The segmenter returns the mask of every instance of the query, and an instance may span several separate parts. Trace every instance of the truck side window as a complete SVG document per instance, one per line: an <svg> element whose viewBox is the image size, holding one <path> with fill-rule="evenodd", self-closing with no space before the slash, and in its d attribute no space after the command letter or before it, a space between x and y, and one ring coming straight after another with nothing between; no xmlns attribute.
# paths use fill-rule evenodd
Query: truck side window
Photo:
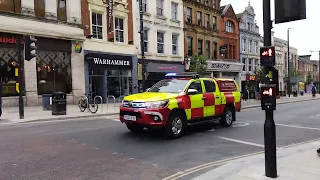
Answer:
<svg viewBox="0 0 320 180"><path fill-rule="evenodd" d="M207 93L214 92L216 92L216 87L214 82L209 80L204 80L204 82L205 88Z"/></svg>
<svg viewBox="0 0 320 180"><path fill-rule="evenodd" d="M201 85L201 82L199 81L194 81L196 82L192 82L189 87L188 89L196 89L200 95L201 94L203 93Z"/></svg>

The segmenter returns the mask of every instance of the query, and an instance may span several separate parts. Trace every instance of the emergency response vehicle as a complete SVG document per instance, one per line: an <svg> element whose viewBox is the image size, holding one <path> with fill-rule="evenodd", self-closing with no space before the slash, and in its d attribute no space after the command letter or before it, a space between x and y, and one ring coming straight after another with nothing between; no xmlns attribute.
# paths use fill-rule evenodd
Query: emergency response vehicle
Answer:
<svg viewBox="0 0 320 180"><path fill-rule="evenodd" d="M199 78L197 74L185 73L178 74L174 73L168 73L165 78L154 85L145 92L126 96L123 101L120 107L120 121L126 124L127 128L133 132L137 133L143 130L143 128L161 128L165 130L165 134L172 138L178 138L183 135L187 125L191 124L211 121L214 119L219 120L220 124L226 127L231 126L236 119L235 113L241 109L241 95L239 91L237 83L232 79L208 78Z"/></svg>

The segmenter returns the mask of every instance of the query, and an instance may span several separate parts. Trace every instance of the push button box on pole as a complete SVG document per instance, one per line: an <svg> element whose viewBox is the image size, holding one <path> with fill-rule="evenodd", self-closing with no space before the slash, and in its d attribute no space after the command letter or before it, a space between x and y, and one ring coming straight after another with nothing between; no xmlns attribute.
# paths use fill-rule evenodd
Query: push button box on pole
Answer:
<svg viewBox="0 0 320 180"><path fill-rule="evenodd" d="M66 115L66 107L67 103L66 98L66 93L58 92L54 92L56 93L52 93L52 115Z"/></svg>

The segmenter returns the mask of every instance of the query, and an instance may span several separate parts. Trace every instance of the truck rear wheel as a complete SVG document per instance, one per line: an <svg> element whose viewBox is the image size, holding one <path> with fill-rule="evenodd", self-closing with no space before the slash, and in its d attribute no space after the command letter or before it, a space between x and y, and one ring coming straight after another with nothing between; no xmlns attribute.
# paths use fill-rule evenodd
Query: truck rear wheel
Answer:
<svg viewBox="0 0 320 180"><path fill-rule="evenodd" d="M177 112L173 112L175 113L171 114L167 122L165 130L165 135L168 137L173 139L182 137L184 133L186 126L186 122L185 118L182 113Z"/></svg>
<svg viewBox="0 0 320 180"><path fill-rule="evenodd" d="M230 127L233 123L235 120L235 111L234 107L227 106L224 111L223 115L220 117L220 121L219 121L222 126L226 127Z"/></svg>

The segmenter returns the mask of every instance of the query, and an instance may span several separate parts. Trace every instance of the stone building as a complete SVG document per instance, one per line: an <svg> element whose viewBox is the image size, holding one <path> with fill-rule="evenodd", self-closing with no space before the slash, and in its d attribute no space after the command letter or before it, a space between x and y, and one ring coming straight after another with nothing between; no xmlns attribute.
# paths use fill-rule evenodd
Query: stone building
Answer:
<svg viewBox="0 0 320 180"><path fill-rule="evenodd" d="M256 76L255 72L260 69L259 63L260 65L260 55L259 57L260 49L260 43L261 37L259 31L259 27L256 22L256 15L253 7L249 3L248 5L242 13L238 14L237 15L240 21L239 27L240 31L240 60L244 65L242 70L241 77L242 84L241 89L244 90L250 81L253 85L256 80Z"/></svg>
<svg viewBox="0 0 320 180"><path fill-rule="evenodd" d="M37 44L37 58L30 61L24 61L24 96L26 105L31 106L41 104L41 95L46 94L50 94L55 91L61 91L67 93L68 104L76 101L84 91L84 85L75 80L83 76L83 64L80 63L83 61L83 52L81 51L82 43L85 39L83 35L81 12L81 1L77 0L20 0L10 1L6 1L1 1L0 12L0 77L3 87L2 91L4 96L2 101L4 106L18 106L18 94L15 87L17 82L17 78L14 73L17 66L18 58L17 54L18 52L15 44L18 40L23 46L23 35L31 35L36 37L38 41Z"/></svg>
<svg viewBox="0 0 320 180"><path fill-rule="evenodd" d="M184 12L182 0L143 0L143 9L144 41L145 51L144 55L146 57L142 59L141 55L140 36L140 26L139 1L133 0L133 27L134 37L135 53L138 57L138 75L140 90L142 87L142 64L145 63L146 70L145 75L147 88L148 88L160 80L164 79L166 73L171 72L184 72L185 69L183 64L184 60L184 32L183 30L184 20L183 16Z"/></svg>

